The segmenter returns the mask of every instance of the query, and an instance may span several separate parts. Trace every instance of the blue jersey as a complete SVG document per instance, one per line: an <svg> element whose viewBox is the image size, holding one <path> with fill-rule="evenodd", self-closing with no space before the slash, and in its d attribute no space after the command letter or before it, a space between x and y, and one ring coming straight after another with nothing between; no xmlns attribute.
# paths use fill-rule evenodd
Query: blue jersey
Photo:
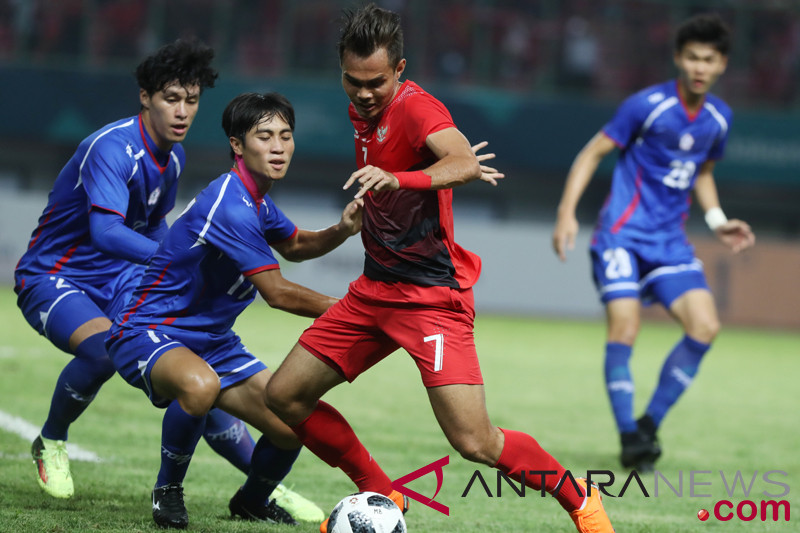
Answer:
<svg viewBox="0 0 800 533"><path fill-rule="evenodd" d="M49 195L48 202L30 239L28 249L19 262L15 274L17 287L24 285L24 277L32 275L57 274L92 287L101 288L125 270L137 266L129 262L112 257L94 248L90 239L89 210L98 209L121 215L126 226L142 234L149 227L157 226L165 215L174 207L178 180L185 163L185 152L179 144L173 145L170 152L162 152L145 131L140 115L111 123L83 140L74 154L59 174Z"/></svg>
<svg viewBox="0 0 800 533"><path fill-rule="evenodd" d="M256 291L246 277L279 266L268 243L290 239L298 229L275 205L268 195L258 198L256 186L248 176L242 176L233 169L212 182L194 198L167 232L128 305L116 318L110 335L120 334L120 329L143 327L169 332L182 330L201 331L212 337L228 335L236 317L254 300Z"/></svg>
<svg viewBox="0 0 800 533"><path fill-rule="evenodd" d="M676 80L672 80L640 91L623 102L610 122L602 130L621 150L613 175L611 191L598 220L598 230L611 232L626 238L647 241L669 239L682 234L691 201L690 196L699 169L706 161L719 159L723 156L733 111L720 99L709 93L697 114L690 115L679 96Z"/></svg>

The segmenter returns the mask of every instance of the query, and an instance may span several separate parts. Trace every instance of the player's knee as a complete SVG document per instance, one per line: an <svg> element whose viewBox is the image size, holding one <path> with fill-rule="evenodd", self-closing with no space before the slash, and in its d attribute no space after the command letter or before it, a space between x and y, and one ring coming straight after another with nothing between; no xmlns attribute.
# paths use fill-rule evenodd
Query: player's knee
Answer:
<svg viewBox="0 0 800 533"><path fill-rule="evenodd" d="M687 335L701 343L709 344L715 339L721 329L720 321L715 317L708 316L694 321L687 330Z"/></svg>
<svg viewBox="0 0 800 533"><path fill-rule="evenodd" d="M264 401L267 407L279 417L283 420L291 419L293 412L298 410L299 402L293 399L286 388L282 386L279 380L276 381L273 376L267 384L264 393Z"/></svg>
<svg viewBox="0 0 800 533"><path fill-rule="evenodd" d="M101 381L103 383L109 380L114 374L116 370L110 358L106 356L106 357L95 361L94 364L96 379Z"/></svg>
<svg viewBox="0 0 800 533"><path fill-rule="evenodd" d="M178 396L178 400L184 411L191 415L196 417L203 416L208 413L213 406L220 392L220 383L219 378L214 374L209 375L197 375L189 376L184 383Z"/></svg>
<svg viewBox="0 0 800 533"><path fill-rule="evenodd" d="M485 464L492 466L494 462L492 458L494 454L489 445L489 441L481 436L473 434L462 434L451 440L452 444L458 453L465 459L473 462Z"/></svg>
<svg viewBox="0 0 800 533"><path fill-rule="evenodd" d="M634 343L638 335L640 325L638 320L620 320L609 324L608 333L608 341L614 343L618 343L632 346Z"/></svg>

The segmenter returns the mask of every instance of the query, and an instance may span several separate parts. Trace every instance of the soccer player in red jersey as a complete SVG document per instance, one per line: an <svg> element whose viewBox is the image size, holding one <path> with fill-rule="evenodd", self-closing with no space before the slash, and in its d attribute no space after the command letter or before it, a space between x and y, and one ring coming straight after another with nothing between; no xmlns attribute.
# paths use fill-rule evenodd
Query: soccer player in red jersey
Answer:
<svg viewBox="0 0 800 533"><path fill-rule="evenodd" d="M486 410L483 382L473 337L474 310L472 288L480 273L480 258L456 244L453 233L452 187L480 179L494 184L500 175L482 167L444 105L412 81L400 81L406 64L399 15L372 5L346 12L339 48L343 87L351 101L349 113L355 128L355 149L358 167L343 187L358 185L357 198L364 197L362 237L366 252L364 274L350 285L348 293L307 329L269 382L265 396L268 406L293 429L305 446L330 465L341 468L362 491L374 491L390 496L402 509L406 503L339 413L320 399L332 387L353 379L399 348L407 350L417 364L437 420L450 443L464 458L494 467L540 491L541 476L522 476L526 470L548 470L559 474L545 478L545 487L570 514L580 532L613 532L597 490L585 491L585 480L556 486L566 470L528 434L493 426Z"/></svg>

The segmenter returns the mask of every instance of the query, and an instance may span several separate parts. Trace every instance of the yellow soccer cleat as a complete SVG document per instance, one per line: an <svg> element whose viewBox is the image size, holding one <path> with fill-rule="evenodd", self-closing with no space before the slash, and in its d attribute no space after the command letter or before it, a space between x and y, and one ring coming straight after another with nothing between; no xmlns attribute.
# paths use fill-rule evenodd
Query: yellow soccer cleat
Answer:
<svg viewBox="0 0 800 533"><path fill-rule="evenodd" d="M274 490L270 496L276 503L279 506L288 512L296 521L311 522L321 522L325 517L324 512L316 504L297 493L291 490L282 484L279 484Z"/></svg>
<svg viewBox="0 0 800 533"><path fill-rule="evenodd" d="M580 533L614 533L614 529L606 513L602 503L600 492L597 486L591 485L591 496L587 487L587 480L583 478L579 478L575 480L581 485L588 494L581 509L570 512L570 515Z"/></svg>
<svg viewBox="0 0 800 533"><path fill-rule="evenodd" d="M68 455L65 441L46 439L40 435L34 440L31 450L34 464L36 464L38 472L37 480L40 487L48 494L56 498L71 498L74 493L74 486L70 471Z"/></svg>

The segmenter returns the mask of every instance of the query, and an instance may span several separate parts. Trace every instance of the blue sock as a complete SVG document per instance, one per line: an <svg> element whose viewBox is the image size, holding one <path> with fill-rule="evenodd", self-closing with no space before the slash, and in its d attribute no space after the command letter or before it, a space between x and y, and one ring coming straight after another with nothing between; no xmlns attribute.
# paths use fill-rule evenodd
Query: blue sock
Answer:
<svg viewBox="0 0 800 533"><path fill-rule="evenodd" d="M291 450L280 449L273 445L265 435L258 440L252 455L251 469L247 479L241 490L244 502L248 505L264 505L275 488L290 471L302 448Z"/></svg>
<svg viewBox="0 0 800 533"><path fill-rule="evenodd" d="M670 408L691 383L698 370L701 360L711 345L701 343L685 335L673 349L667 358L662 368L658 385L646 411L658 427Z"/></svg>
<svg viewBox="0 0 800 533"><path fill-rule="evenodd" d="M205 424L206 415L199 417L192 416L184 411L177 400L173 400L167 408L165 412L162 424L161 465L155 486L160 487L172 483L182 483L184 479L196 446L202 434Z"/></svg>
<svg viewBox="0 0 800 533"><path fill-rule="evenodd" d="M619 433L634 432L637 428L636 422L633 416L633 404L634 386L629 365L629 360L632 353L632 347L621 343L606 343L605 372L606 388Z"/></svg>
<svg viewBox="0 0 800 533"><path fill-rule="evenodd" d="M55 440L67 440L69 427L89 405L103 384L114 375L115 369L106 351L104 343L105 331L88 337L76 348L74 357L63 369L57 381L47 419L41 431L43 437Z"/></svg>
<svg viewBox="0 0 800 533"><path fill-rule="evenodd" d="M244 422L216 407L209 411L203 436L211 448L245 474L250 470L251 459L256 442L249 432Z"/></svg>

